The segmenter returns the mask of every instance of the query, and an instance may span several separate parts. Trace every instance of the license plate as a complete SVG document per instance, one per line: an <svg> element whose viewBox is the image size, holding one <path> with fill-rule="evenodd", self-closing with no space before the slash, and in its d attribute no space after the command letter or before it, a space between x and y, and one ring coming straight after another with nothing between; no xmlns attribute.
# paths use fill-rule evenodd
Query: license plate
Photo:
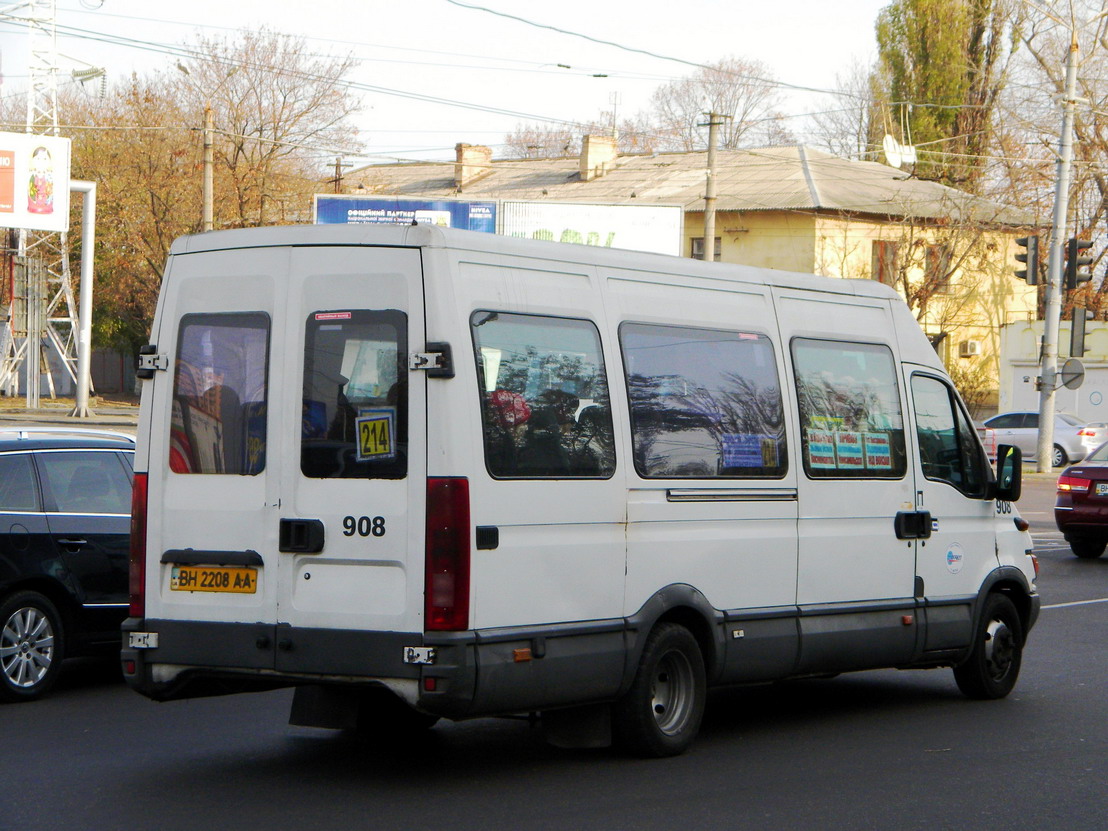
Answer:
<svg viewBox="0 0 1108 831"><path fill-rule="evenodd" d="M1098 482L1095 486L1095 495L1108 495L1108 482Z"/></svg>
<svg viewBox="0 0 1108 831"><path fill-rule="evenodd" d="M257 569L242 567L186 566L173 566L170 587L172 591L246 593L257 593Z"/></svg>

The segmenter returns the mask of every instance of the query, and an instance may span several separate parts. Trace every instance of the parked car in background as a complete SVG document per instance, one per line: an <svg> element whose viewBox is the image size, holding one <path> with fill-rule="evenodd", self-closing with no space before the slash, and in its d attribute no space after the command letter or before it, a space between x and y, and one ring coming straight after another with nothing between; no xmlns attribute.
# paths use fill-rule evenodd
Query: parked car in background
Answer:
<svg viewBox="0 0 1108 831"><path fill-rule="evenodd" d="M998 414L986 420L983 426L994 430L997 444L1007 444L1019 447L1025 460L1033 461L1036 457L1039 433L1039 412L1022 411ZM1086 423L1071 413L1055 413L1052 460L1053 466L1057 467L1083 459L1091 448L1087 446L1080 432Z"/></svg>
<svg viewBox="0 0 1108 831"><path fill-rule="evenodd" d="M1081 463L1065 469L1058 480L1055 513L1056 523L1075 555L1082 558L1093 559L1102 555L1108 543L1108 444L1102 444Z"/></svg>
<svg viewBox="0 0 1108 831"><path fill-rule="evenodd" d="M1101 445L1108 441L1108 422L1088 422L1078 431L1081 439L1087 450L1086 456Z"/></svg>
<svg viewBox="0 0 1108 831"><path fill-rule="evenodd" d="M0 428L0 701L30 700L45 694L56 680L64 657L98 654L114 657L120 645L120 625L127 615L131 491L134 439L124 434L64 427L5 427Z"/></svg>

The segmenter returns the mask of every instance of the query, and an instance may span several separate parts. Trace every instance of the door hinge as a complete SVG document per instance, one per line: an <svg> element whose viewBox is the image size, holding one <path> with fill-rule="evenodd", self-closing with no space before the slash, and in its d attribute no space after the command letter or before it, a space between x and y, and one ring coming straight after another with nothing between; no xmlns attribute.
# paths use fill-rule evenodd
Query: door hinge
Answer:
<svg viewBox="0 0 1108 831"><path fill-rule="evenodd" d="M145 380L153 378L156 371L166 371L169 367L169 360L167 355L157 353L157 345L149 344L140 347L136 363L136 374L138 378Z"/></svg>
<svg viewBox="0 0 1108 831"><path fill-rule="evenodd" d="M455 374L452 359L452 350L450 344L445 342L427 342L425 351L409 354L409 369L426 371L428 377L441 378L453 378Z"/></svg>

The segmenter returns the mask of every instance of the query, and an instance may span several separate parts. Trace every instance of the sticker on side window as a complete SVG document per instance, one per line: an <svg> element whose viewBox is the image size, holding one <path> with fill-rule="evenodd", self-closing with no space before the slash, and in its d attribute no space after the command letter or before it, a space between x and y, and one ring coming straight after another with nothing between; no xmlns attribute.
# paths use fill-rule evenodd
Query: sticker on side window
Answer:
<svg viewBox="0 0 1108 831"><path fill-rule="evenodd" d="M369 408L360 410L356 419L357 441L357 461L389 460L396 457L395 435L396 415L396 408Z"/></svg>

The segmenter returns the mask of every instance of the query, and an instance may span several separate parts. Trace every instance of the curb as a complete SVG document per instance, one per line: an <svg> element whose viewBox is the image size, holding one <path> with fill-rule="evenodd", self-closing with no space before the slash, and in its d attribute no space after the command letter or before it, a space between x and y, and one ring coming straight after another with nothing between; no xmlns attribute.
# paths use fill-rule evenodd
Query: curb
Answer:
<svg viewBox="0 0 1108 831"><path fill-rule="evenodd" d="M138 415L138 408L98 408L88 417L71 416L67 410L58 409L44 410L8 409L0 410L0 427L7 425L55 425L86 428L112 428L132 432L137 431Z"/></svg>

